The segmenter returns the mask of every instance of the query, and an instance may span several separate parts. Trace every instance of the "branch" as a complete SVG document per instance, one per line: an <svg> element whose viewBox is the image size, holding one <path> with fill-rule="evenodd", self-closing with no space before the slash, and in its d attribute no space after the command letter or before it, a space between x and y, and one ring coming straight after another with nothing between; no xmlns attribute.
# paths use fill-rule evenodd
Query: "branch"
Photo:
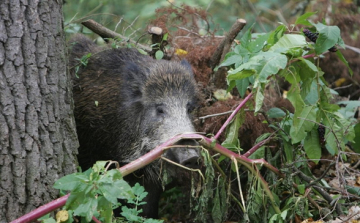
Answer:
<svg viewBox="0 0 360 223"><path fill-rule="evenodd" d="M80 23L92 31L100 36L104 39L112 38L113 39L118 38L126 40L131 43L135 44L137 47L149 52L152 50L150 47L140 44L133 40L127 37L117 33L107 28L91 19L90 19Z"/></svg>
<svg viewBox="0 0 360 223"><path fill-rule="evenodd" d="M188 139L199 140L199 144L207 148L215 151L232 159L236 159L238 162L244 166L257 177L260 181L266 194L267 194L274 208L277 213L281 213L281 212L275 201L266 181L264 180L256 166L256 164L260 164L264 166L282 178L285 176L276 168L263 159L255 159L253 160L243 156L237 154L216 143L214 145L213 140L201 135L193 133L185 134L178 135L170 139L139 158L124 166L119 169L122 175L125 176L149 164L160 157L166 149L170 148L174 144L179 141L183 139ZM63 206L66 204L66 201L70 194L68 194L56 200L42 206L19 218L10 223L27 223L35 220L42 216Z"/></svg>
<svg viewBox="0 0 360 223"><path fill-rule="evenodd" d="M67 200L70 195L71 194L68 194L55 200L46 204L15 220L9 223L26 223L34 221L39 218L47 214L52 211L57 209L65 205Z"/></svg>
<svg viewBox="0 0 360 223"><path fill-rule="evenodd" d="M246 24L246 20L242 19L237 19L235 23L232 26L230 30L227 34L214 53L210 61L210 67L213 69L217 66L224 57L227 52L229 51L232 44L234 40L238 34L244 27Z"/></svg>

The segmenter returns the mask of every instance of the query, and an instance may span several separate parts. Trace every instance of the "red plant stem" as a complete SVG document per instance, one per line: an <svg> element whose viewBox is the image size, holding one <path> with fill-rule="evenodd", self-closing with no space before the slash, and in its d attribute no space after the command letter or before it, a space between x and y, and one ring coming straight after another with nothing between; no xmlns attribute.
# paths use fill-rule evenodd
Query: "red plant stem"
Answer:
<svg viewBox="0 0 360 223"><path fill-rule="evenodd" d="M269 141L270 141L271 137L275 134L273 133L266 139L261 141L255 145L244 154L243 155L244 157L248 157L252 154L259 148Z"/></svg>
<svg viewBox="0 0 360 223"><path fill-rule="evenodd" d="M315 57L317 55L313 54L311 54L303 56L304 59L309 58Z"/></svg>
<svg viewBox="0 0 360 223"><path fill-rule="evenodd" d="M239 155L233 152L218 144L214 144L212 140L208 138L204 137L198 142L205 147L210 148L215 151L230 158L231 160L234 158L241 164L247 168L260 182L262 186L264 191L267 195L273 207L277 214L281 214L281 211L279 207L278 207L271 191L269 188L268 184L259 172L255 164L260 164L265 166L279 176L283 178L284 176L278 169L273 166L263 159L258 159L252 160L245 157L241 155Z"/></svg>
<svg viewBox="0 0 360 223"><path fill-rule="evenodd" d="M39 218L51 212L52 211L64 206L70 194L68 194L48 203L21 217L9 223L26 223L34 221Z"/></svg>
<svg viewBox="0 0 360 223"><path fill-rule="evenodd" d="M178 141L184 138L189 139L201 139L203 136L196 134L182 134L174 137L165 142L149 152L148 153L133 161L120 168L120 172L121 172L123 176L125 176L135 171L136 170L141 168L147 165L152 162L156 159L159 158L162 153L168 148L165 148L174 144Z"/></svg>
<svg viewBox="0 0 360 223"><path fill-rule="evenodd" d="M233 112L222 126L215 136L213 138L217 140L218 140L218 139L227 126L233 118L245 104L250 98L252 95L252 93L250 93L239 105Z"/></svg>
<svg viewBox="0 0 360 223"><path fill-rule="evenodd" d="M93 215L92 220L96 223L101 223L101 221L100 221L94 216Z"/></svg>

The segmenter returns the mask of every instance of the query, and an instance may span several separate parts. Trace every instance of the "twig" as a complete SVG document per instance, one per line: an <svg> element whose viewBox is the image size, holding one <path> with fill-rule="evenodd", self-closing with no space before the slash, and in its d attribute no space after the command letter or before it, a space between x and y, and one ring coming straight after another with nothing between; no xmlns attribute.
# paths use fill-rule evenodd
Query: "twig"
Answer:
<svg viewBox="0 0 360 223"><path fill-rule="evenodd" d="M312 181L306 186L309 187L316 184L318 182L325 177L325 176L331 168L331 167L335 165L334 161L333 163L330 163L327 168L320 177L319 177L313 181Z"/></svg>
<svg viewBox="0 0 360 223"><path fill-rule="evenodd" d="M333 201L332 197L327 193L324 189L317 185L312 185L312 188L316 190L330 205ZM310 177L304 174L303 172L299 171L298 174L299 177L310 184L314 181L313 178ZM343 211L342 213L341 206L337 203L336 202L335 207L336 211L338 215L342 215ZM292 167L296 170L299 170L294 166Z"/></svg>
<svg viewBox="0 0 360 223"><path fill-rule="evenodd" d="M349 84L349 85L338 87L332 89L335 90L336 90L348 88L352 86L354 84Z"/></svg>
<svg viewBox="0 0 360 223"><path fill-rule="evenodd" d="M136 46L148 52L152 51L151 50L151 48L147 46L140 44L133 40L127 37L117 33L105 27L91 19L90 19L83 22L82 23L83 25L91 30L100 36L105 39L110 38L117 38L124 39L130 42L131 43L138 45Z"/></svg>
<svg viewBox="0 0 360 223"><path fill-rule="evenodd" d="M193 172L198 172L201 177L202 177L203 181L205 181L205 178L202 173L200 169L195 169L187 167L184 166L171 160L167 158L162 156L161 159L162 159L174 165L185 169Z"/></svg>
<svg viewBox="0 0 360 223"><path fill-rule="evenodd" d="M244 210L247 210L245 203L245 201L243 195L240 179L239 170L238 164L237 160L233 157L231 159L235 166L237 178L238 185L240 198L241 198L242 205Z"/></svg>
<svg viewBox="0 0 360 223"><path fill-rule="evenodd" d="M345 44L346 49L349 49L359 54L360 54L360 49L355 47L351 46Z"/></svg>
<svg viewBox="0 0 360 223"><path fill-rule="evenodd" d="M230 114L231 113L235 111L233 110L229 111L220 113L213 114L200 117L197 119L205 119L218 116Z"/></svg>

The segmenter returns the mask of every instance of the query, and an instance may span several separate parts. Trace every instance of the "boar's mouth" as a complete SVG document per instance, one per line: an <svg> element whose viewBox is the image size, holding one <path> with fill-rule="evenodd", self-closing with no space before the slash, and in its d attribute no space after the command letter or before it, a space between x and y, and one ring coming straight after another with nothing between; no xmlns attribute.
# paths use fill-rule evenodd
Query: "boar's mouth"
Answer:
<svg viewBox="0 0 360 223"><path fill-rule="evenodd" d="M165 157L169 159L186 167L194 169L198 169L200 168L200 164L201 158L198 147L197 149L193 147L198 146L198 144L195 140L183 139L178 142L173 146L177 146L170 149L165 153Z"/></svg>
<svg viewBox="0 0 360 223"><path fill-rule="evenodd" d="M163 155L166 158L172 161L184 166L188 168L196 169L200 169L201 165L201 156L198 148L195 147L199 145L196 140L187 139L183 139L178 142L171 148L166 151ZM159 179L160 175L161 169L160 159L157 159L145 167L143 169L144 176L149 179L155 182ZM152 148L146 141L151 139L146 140L144 137L144 141L137 147L142 149L133 149L133 153L131 157L135 157L138 158L142 156L139 151L145 151L149 152ZM170 169L167 168L171 177L176 177L176 173L171 169L176 166L171 164L166 166L170 168ZM125 161L121 164L126 164L135 161L127 159L122 161Z"/></svg>

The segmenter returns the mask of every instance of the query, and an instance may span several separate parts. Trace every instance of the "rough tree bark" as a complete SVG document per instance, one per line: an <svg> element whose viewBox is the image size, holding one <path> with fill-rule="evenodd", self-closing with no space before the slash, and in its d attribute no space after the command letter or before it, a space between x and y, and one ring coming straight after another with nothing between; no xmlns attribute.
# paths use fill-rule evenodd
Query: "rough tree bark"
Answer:
<svg viewBox="0 0 360 223"><path fill-rule="evenodd" d="M0 0L0 222L9 222L37 207L54 199L58 196L58 191L52 188L54 181L64 175L76 171L76 155L78 145L72 109L73 105L69 77L66 66L66 59L65 40L63 28L62 0Z"/></svg>

